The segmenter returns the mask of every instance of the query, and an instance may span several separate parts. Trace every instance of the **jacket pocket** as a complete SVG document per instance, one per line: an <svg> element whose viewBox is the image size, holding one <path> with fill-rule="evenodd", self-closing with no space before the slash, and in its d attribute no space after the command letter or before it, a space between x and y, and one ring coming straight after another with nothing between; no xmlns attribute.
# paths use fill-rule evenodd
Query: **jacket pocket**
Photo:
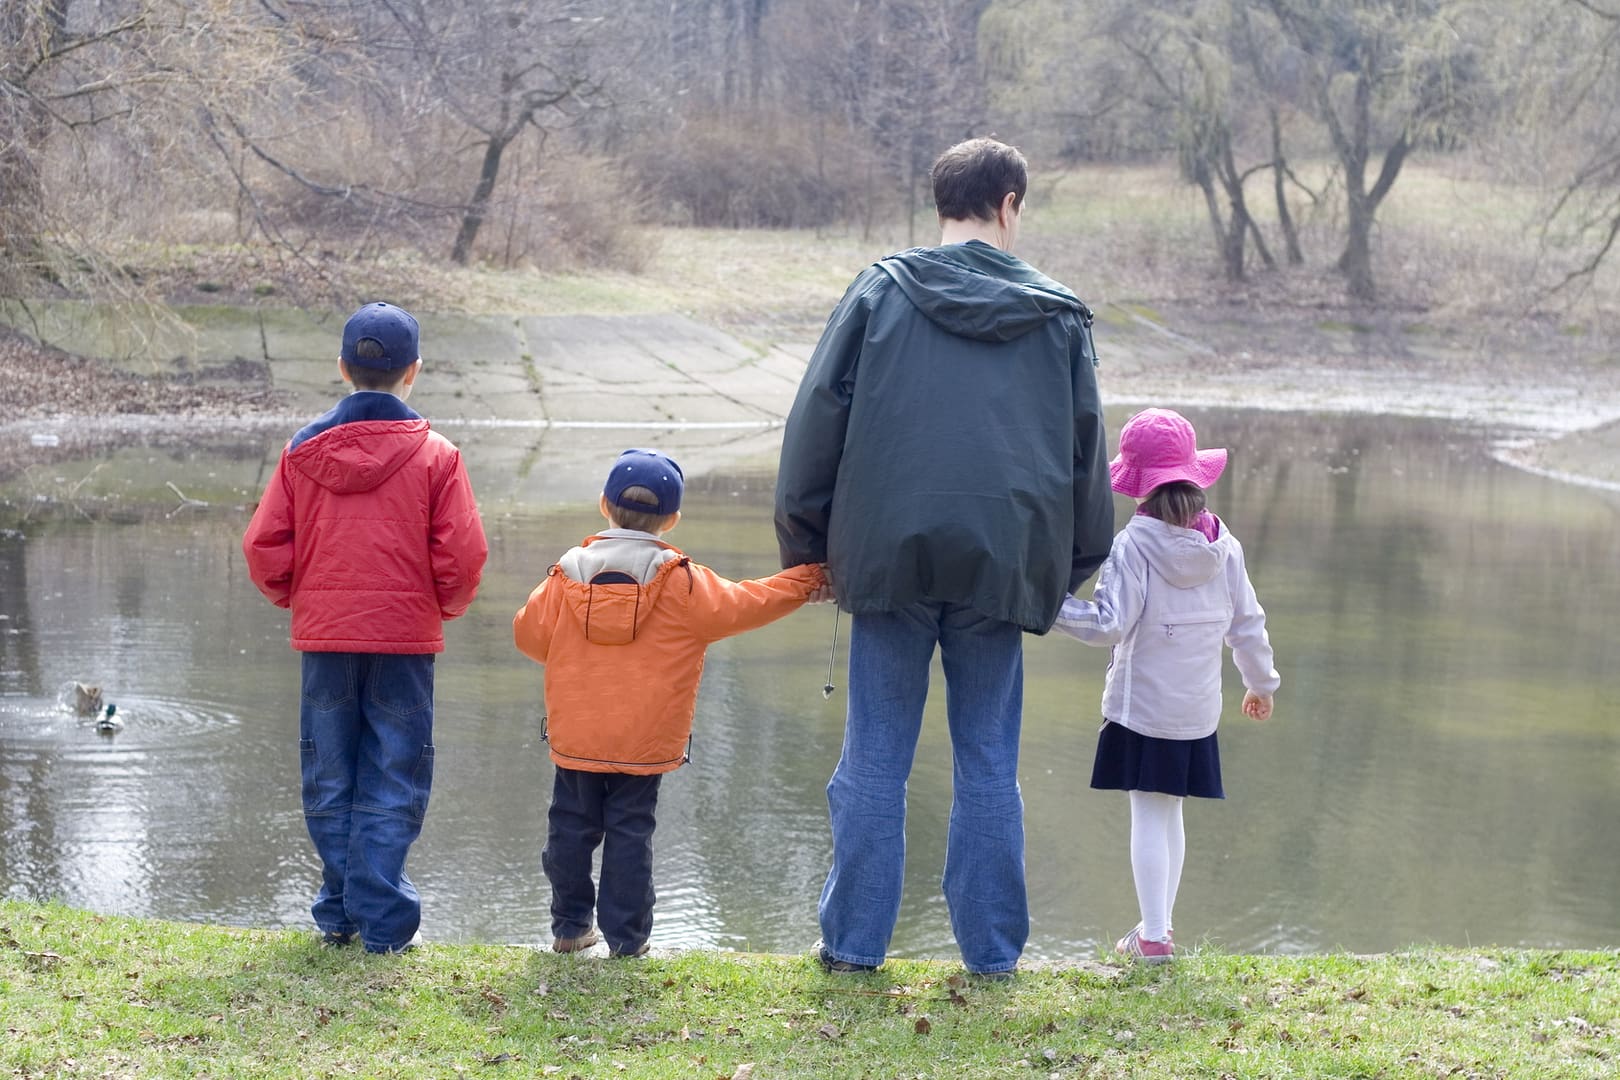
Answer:
<svg viewBox="0 0 1620 1080"><path fill-rule="evenodd" d="M1144 622L1158 633L1167 637L1175 637L1179 632L1183 634L1192 633L1201 637L1209 635L1212 627L1222 634L1232 618L1231 610L1223 607L1212 607L1177 609L1168 605L1145 613Z"/></svg>
<svg viewBox="0 0 1620 1080"><path fill-rule="evenodd" d="M412 776L410 813L413 819L419 822L425 817L433 780L435 757L435 747L431 744L423 745L416 768Z"/></svg>
<svg viewBox="0 0 1620 1080"><path fill-rule="evenodd" d="M601 645L624 645L634 641L638 628L643 589L639 584L598 584L594 582L587 586L588 591L585 618L585 636L590 643Z"/></svg>

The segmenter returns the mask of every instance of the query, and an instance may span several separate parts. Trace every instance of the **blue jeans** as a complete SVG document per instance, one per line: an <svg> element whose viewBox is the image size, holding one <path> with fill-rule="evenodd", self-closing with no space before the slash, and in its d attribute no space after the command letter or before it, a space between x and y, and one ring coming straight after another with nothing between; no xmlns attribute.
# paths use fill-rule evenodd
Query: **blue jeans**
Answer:
<svg viewBox="0 0 1620 1080"><path fill-rule="evenodd" d="M820 898L819 913L824 945L834 959L873 966L883 962L898 915L904 873L906 790L920 732L933 651L940 648L946 684L947 715L953 750L953 792L943 884L954 934L968 971L986 974L1013 970L1027 940L1029 927L1024 865L1023 805L1017 779L1023 681L1021 628L953 604L923 603L894 612L853 616L850 647L848 712L842 756L827 789L833 842L833 864Z"/></svg>
<svg viewBox="0 0 1620 1080"><path fill-rule="evenodd" d="M541 861L552 890L551 913L554 938L579 938L591 929L593 912L612 953L632 955L650 938L654 902L652 839L661 774L641 775L590 772L557 767L548 819L548 836ZM592 856L598 844L603 848L599 895L592 882Z"/></svg>
<svg viewBox="0 0 1620 1080"><path fill-rule="evenodd" d="M311 910L317 927L330 934L358 934L367 951L382 952L401 948L413 938L420 924L420 897L404 869L409 848L420 833L432 783L435 750L432 743L434 654L303 653L300 734L303 808L309 833L322 862L322 884Z"/></svg>

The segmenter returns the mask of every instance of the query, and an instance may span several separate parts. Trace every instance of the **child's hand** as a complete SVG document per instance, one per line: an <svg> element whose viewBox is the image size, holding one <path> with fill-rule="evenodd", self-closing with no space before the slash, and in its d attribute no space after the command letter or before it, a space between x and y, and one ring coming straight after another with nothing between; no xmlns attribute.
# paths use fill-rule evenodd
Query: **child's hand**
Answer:
<svg viewBox="0 0 1620 1080"><path fill-rule="evenodd" d="M821 572L822 582L808 595L807 604L817 604L836 601L836 596L833 588L826 575L826 564L819 564L817 569Z"/></svg>
<svg viewBox="0 0 1620 1080"><path fill-rule="evenodd" d="M1253 691L1247 691L1243 699L1242 710L1245 715L1257 721L1265 721L1271 717L1273 705L1273 696L1268 694L1260 694Z"/></svg>

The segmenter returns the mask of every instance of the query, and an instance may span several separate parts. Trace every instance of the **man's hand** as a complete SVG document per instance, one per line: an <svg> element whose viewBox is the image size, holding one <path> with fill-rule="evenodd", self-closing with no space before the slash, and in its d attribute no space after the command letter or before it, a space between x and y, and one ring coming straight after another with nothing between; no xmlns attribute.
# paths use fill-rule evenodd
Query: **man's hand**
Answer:
<svg viewBox="0 0 1620 1080"><path fill-rule="evenodd" d="M822 573L823 583L814 589L809 595L806 602L810 604L817 604L837 601L833 587L827 577L827 564L821 564L817 567Z"/></svg>
<svg viewBox="0 0 1620 1080"><path fill-rule="evenodd" d="M1257 721L1265 721L1271 717L1273 706L1273 696L1268 694L1259 694L1253 691L1247 691L1243 699L1242 710L1245 715Z"/></svg>

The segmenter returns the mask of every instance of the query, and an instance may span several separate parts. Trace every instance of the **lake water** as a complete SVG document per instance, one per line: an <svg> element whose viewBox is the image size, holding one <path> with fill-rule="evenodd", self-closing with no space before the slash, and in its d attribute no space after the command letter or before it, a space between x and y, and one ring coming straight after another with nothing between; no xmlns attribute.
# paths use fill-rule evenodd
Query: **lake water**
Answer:
<svg viewBox="0 0 1620 1080"><path fill-rule="evenodd" d="M1195 412L1203 443L1231 447L1233 464L1210 498L1244 543L1285 679L1273 721L1259 726L1234 714L1241 689L1230 670L1223 744L1228 800L1187 805L1188 852L1177 917L1178 938L1244 952L1379 951L1415 944L1611 947L1620 941L1620 638L1620 498L1521 474L1490 461L1481 436L1426 422L1267 413ZM286 430L219 435L205 447L150 444L32 472L6 489L0 545L0 894L113 912L249 926L303 927L318 874L297 803L297 655L286 647L286 615L262 601L245 574L238 539ZM538 865L552 772L539 734L541 671L511 648L510 616L556 555L597 526L592 496L601 466L623 445L660 443L699 464L675 543L733 578L775 569L769 502L777 432L581 432L445 426L468 453L493 548L481 595L468 617L451 624L438 669L436 782L426 826L409 865L424 898L424 932L435 941L537 942L548 938L547 889ZM815 902L829 859L824 788L841 746L842 693L823 699L834 610L823 605L710 650L691 765L665 779L657 838L656 946L802 952L816 939ZM1028 637L1023 768L1033 920L1030 959L1091 958L1135 921L1124 796L1087 789L1106 654L1064 639ZM949 797L950 757L938 678L911 786L910 857L894 955L955 957L938 885ZM128 726L103 738L59 703L74 679L101 684ZM169 482L206 506L178 505Z"/></svg>

